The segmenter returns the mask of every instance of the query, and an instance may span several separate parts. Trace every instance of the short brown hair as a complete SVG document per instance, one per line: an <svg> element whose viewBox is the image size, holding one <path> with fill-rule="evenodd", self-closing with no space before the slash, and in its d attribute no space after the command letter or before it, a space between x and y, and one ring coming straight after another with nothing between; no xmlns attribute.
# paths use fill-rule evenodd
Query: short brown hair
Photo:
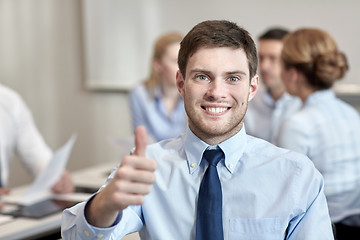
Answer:
<svg viewBox="0 0 360 240"><path fill-rule="evenodd" d="M250 79L255 76L257 68L257 62L258 64L256 45L248 32L234 23L224 20L209 20L200 23L193 27L187 35L182 40L178 58L178 63L180 71L184 78L185 78L188 59L198 50L203 47L232 47L235 49L243 49L247 57L248 61L250 75Z"/></svg>
<svg viewBox="0 0 360 240"><path fill-rule="evenodd" d="M264 33L261 36L260 34L259 40L277 40L281 41L289 32L285 29L281 28L272 28L270 29L269 29Z"/></svg>
<svg viewBox="0 0 360 240"><path fill-rule="evenodd" d="M333 38L326 32L320 29L302 28L285 36L283 43L282 58L285 68L288 69L294 67L305 75L309 84L318 89L327 89L331 87L335 81L342 79L349 67L345 54L339 51Z"/></svg>

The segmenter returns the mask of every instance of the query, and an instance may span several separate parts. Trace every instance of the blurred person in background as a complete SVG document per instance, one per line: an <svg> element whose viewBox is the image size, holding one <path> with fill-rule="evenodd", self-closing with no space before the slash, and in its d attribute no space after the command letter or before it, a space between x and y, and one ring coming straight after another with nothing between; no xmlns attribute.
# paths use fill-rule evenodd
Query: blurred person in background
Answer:
<svg viewBox="0 0 360 240"><path fill-rule="evenodd" d="M298 110L301 105L301 100L286 93L284 85L281 78L281 53L283 45L282 41L283 37L289 32L287 30L280 28L272 28L269 29L259 37L258 49L259 65L260 78L263 84L254 98L249 104L245 120L245 126L248 134L261 138L272 143L277 134L279 126L284 119Z"/></svg>
<svg viewBox="0 0 360 240"><path fill-rule="evenodd" d="M133 131L137 126L142 125L146 127L148 134L153 140L158 141L169 138L175 137L184 132L186 127L187 121L183 101L176 87L176 72L178 68L177 62L180 45L183 35L176 32L169 32L159 37L155 43L151 68L151 73L148 79L136 87L130 94L130 104L132 117Z"/></svg>
<svg viewBox="0 0 360 240"><path fill-rule="evenodd" d="M53 154L51 150L47 145L38 130L34 122L31 112L19 94L7 87L0 84L0 195L7 194L11 191L8 188L9 169L11 161L16 153L20 160L24 165L27 171L34 177L45 167L50 160ZM74 185L70 174L68 171L64 171L59 181L53 186L52 190L56 193L68 193L74 191ZM5 204L0 201L0 208Z"/></svg>
<svg viewBox="0 0 360 240"><path fill-rule="evenodd" d="M348 64L345 54L339 50L335 41L328 33L320 29L304 28L288 34L284 39L284 44L282 53L283 67L282 76L287 92L300 98L303 103L302 108L282 123L277 141L278 146L294 150L307 155L324 177L325 187L325 194L327 198L330 216L336 227L337 240L352 239L359 239L360 233L360 120L359 113L350 105L337 98L331 88L335 82L343 78L348 69Z"/></svg>

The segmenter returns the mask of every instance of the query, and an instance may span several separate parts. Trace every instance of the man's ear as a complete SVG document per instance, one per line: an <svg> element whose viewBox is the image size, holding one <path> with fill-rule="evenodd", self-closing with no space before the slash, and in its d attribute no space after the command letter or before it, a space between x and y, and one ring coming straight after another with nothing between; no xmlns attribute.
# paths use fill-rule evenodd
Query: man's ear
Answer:
<svg viewBox="0 0 360 240"><path fill-rule="evenodd" d="M176 85L179 92L182 97L184 98L184 88L185 82L184 84L184 79L179 69L176 74Z"/></svg>
<svg viewBox="0 0 360 240"><path fill-rule="evenodd" d="M251 101L254 97L255 96L257 91L259 87L259 78L257 74L250 80L249 92L248 101Z"/></svg>

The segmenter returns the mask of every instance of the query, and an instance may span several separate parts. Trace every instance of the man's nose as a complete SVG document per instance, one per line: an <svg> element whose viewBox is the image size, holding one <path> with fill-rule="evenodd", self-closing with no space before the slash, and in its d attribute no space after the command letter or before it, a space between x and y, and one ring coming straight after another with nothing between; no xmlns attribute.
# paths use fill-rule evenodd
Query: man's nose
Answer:
<svg viewBox="0 0 360 240"><path fill-rule="evenodd" d="M225 96L225 92L224 81L218 80L214 80L210 82L208 86L207 97L211 98L212 99L217 99L224 98Z"/></svg>
<svg viewBox="0 0 360 240"><path fill-rule="evenodd" d="M262 69L268 69L270 65L269 62L270 61L266 59L262 59L259 63L259 68Z"/></svg>

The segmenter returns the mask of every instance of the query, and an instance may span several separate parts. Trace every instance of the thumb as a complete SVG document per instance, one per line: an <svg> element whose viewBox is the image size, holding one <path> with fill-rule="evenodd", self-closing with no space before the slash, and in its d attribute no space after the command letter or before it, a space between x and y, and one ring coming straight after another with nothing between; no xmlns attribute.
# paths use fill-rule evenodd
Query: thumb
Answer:
<svg viewBox="0 0 360 240"><path fill-rule="evenodd" d="M135 150L133 154L133 155L140 156L145 156L145 151L147 143L147 137L146 128L143 126L138 126L135 131Z"/></svg>

